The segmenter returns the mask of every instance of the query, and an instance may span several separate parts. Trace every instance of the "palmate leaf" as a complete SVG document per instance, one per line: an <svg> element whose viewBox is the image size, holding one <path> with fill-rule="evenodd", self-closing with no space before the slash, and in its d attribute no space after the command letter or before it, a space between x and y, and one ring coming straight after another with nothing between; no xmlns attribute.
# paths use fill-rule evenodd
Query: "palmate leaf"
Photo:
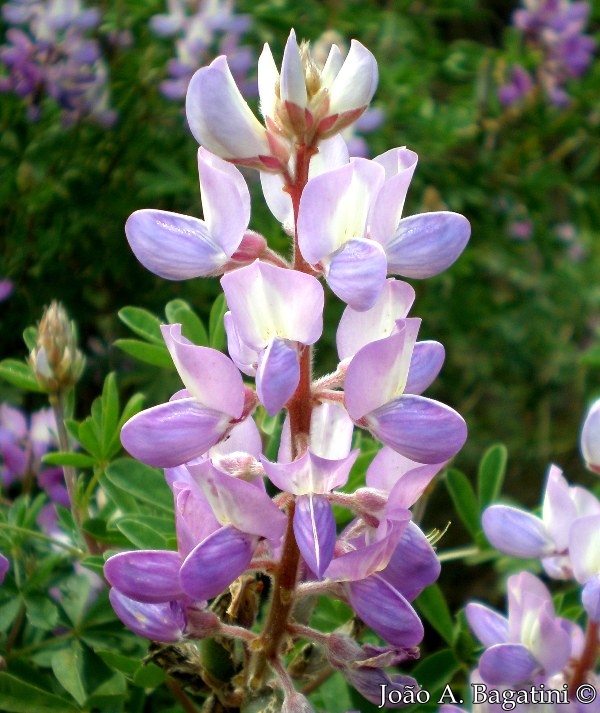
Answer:
<svg viewBox="0 0 600 713"><path fill-rule="evenodd" d="M80 709L64 698L60 697L36 687L6 672L0 672L0 704L6 713L77 713Z"/></svg>
<svg viewBox="0 0 600 713"><path fill-rule="evenodd" d="M425 589L419 596L416 601L417 609L436 630L449 645L452 645L454 638L454 624L447 604L441 590L437 584L432 584Z"/></svg>
<svg viewBox="0 0 600 713"><path fill-rule="evenodd" d="M453 468L446 473L445 480L447 488L452 499L455 510L469 533L475 539L480 531L480 513L478 501L472 486L465 474Z"/></svg>
<svg viewBox="0 0 600 713"><path fill-rule="evenodd" d="M158 345L164 346L164 341L160 330L161 320L156 316L150 312L144 309L132 306L128 306L121 309L118 313L119 319L137 335L148 341Z"/></svg>

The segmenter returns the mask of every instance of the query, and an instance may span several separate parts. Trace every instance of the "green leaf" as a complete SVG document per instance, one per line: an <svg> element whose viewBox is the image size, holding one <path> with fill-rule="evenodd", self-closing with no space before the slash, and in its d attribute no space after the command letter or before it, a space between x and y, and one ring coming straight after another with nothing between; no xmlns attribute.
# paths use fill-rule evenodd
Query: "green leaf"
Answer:
<svg viewBox="0 0 600 713"><path fill-rule="evenodd" d="M114 484L106 477L106 473L101 473L100 478L100 484L103 490L109 497L115 507L125 514L136 513L140 511L140 505L137 500L118 486Z"/></svg>
<svg viewBox="0 0 600 713"><path fill-rule="evenodd" d="M121 429L125 422L142 410L145 398L143 394L139 393L136 393L128 400L124 408L118 423L117 430L120 434Z"/></svg>
<svg viewBox="0 0 600 713"><path fill-rule="evenodd" d="M166 482L162 472L156 469L129 458L122 458L111 463L106 470L106 476L109 481L136 499L140 500L172 515L173 511L173 496Z"/></svg>
<svg viewBox="0 0 600 713"><path fill-rule="evenodd" d="M0 704L6 713L76 713L79 709L67 700L29 684L5 672L0 672Z"/></svg>
<svg viewBox="0 0 600 713"><path fill-rule="evenodd" d="M107 376L104 382L101 400L102 448L104 458L108 459L114 452L114 446L115 440L119 446L119 433L117 429L119 418L119 398L115 373L111 372Z"/></svg>
<svg viewBox="0 0 600 713"><path fill-rule="evenodd" d="M157 687L163 683L166 677L164 670L152 663L141 665L139 665L134 675L133 680L134 684L139 687L152 689Z"/></svg>
<svg viewBox="0 0 600 713"><path fill-rule="evenodd" d="M411 672L418 682L424 689L433 694L433 693L442 689L451 681L453 677L462 667L452 650L444 649L429 656L420 662Z"/></svg>
<svg viewBox="0 0 600 713"><path fill-rule="evenodd" d="M98 426L90 416L85 419L79 424L78 431L78 440L81 445L84 448L98 460L102 460L102 451L99 436Z"/></svg>
<svg viewBox="0 0 600 713"><path fill-rule="evenodd" d="M92 571L101 576L103 576L104 564L105 561L103 557L98 555L85 557L81 560L80 564L87 569Z"/></svg>
<svg viewBox="0 0 600 713"><path fill-rule="evenodd" d="M152 344L138 340L132 339L118 339L113 343L121 350L139 360L156 366L165 367L174 367L171 357L165 345Z"/></svg>
<svg viewBox="0 0 600 713"><path fill-rule="evenodd" d="M53 629L58 622L59 616L58 608L54 602L46 596L39 594L31 594L24 597L27 618L31 625L43 631L49 631Z"/></svg>
<svg viewBox="0 0 600 713"><path fill-rule="evenodd" d="M220 294L215 300L211 308L209 319L209 346L217 350L224 351L226 344L226 338L223 320L223 316L227 310L227 306L224 294Z"/></svg>
<svg viewBox="0 0 600 713"><path fill-rule="evenodd" d="M125 674L131 677L137 671L140 665L139 658L131 658L117 652L108 650L100 650L95 652L110 668Z"/></svg>
<svg viewBox="0 0 600 713"><path fill-rule="evenodd" d="M88 468L93 466L96 462L95 458L89 455L77 452L67 452L57 451L55 452L49 453L42 457L42 462L45 464L61 466L71 466L77 468Z"/></svg>
<svg viewBox="0 0 600 713"><path fill-rule="evenodd" d="M44 389L40 387L28 364L18 360L12 359L5 359L0 362L0 378L2 378L20 389L40 393L44 393Z"/></svg>
<svg viewBox="0 0 600 713"><path fill-rule="evenodd" d="M116 526L130 542L140 549L167 549L167 542L165 538L153 528L138 519L132 518L122 518L115 522Z"/></svg>
<svg viewBox="0 0 600 713"><path fill-rule="evenodd" d="M507 461L507 450L504 444L496 444L487 449L481 460L478 471L478 494L480 512L497 499L501 491L506 469Z"/></svg>
<svg viewBox="0 0 600 713"><path fill-rule="evenodd" d="M23 333L23 339L26 345L27 349L31 352L36 346L38 330L35 326L26 327Z"/></svg>
<svg viewBox="0 0 600 713"><path fill-rule="evenodd" d="M457 513L471 536L475 537L480 530L479 513L479 507L474 490L467 477L461 472L455 469L449 469L446 475L445 482Z"/></svg>
<svg viewBox="0 0 600 713"><path fill-rule="evenodd" d="M179 299L175 299L166 304L165 311L166 316L169 323L174 324L181 323L182 327L182 334L196 344L202 346L207 346L209 343L208 335L205 327L202 321L186 301Z"/></svg>
<svg viewBox="0 0 600 713"><path fill-rule="evenodd" d="M157 316L144 309L132 306L128 306L121 309L118 313L118 318L136 334L146 340L154 343L158 345L164 346L164 340L160 329L161 321Z"/></svg>
<svg viewBox="0 0 600 713"><path fill-rule="evenodd" d="M55 676L58 681L65 689L80 705L84 704L88 696L85 688L83 670L83 652L79 642L73 641L71 645L54 653L51 660L52 669Z"/></svg>
<svg viewBox="0 0 600 713"><path fill-rule="evenodd" d="M452 645L454 638L454 624L449 609L442 592L437 584L432 584L423 591L416 600L417 607L422 614L449 645Z"/></svg>
<svg viewBox="0 0 600 713"><path fill-rule="evenodd" d="M93 537L96 541L108 544L114 546L126 546L129 544L127 539L120 532L115 529L109 529L105 520L101 518L89 518L83 522L81 526L84 531Z"/></svg>

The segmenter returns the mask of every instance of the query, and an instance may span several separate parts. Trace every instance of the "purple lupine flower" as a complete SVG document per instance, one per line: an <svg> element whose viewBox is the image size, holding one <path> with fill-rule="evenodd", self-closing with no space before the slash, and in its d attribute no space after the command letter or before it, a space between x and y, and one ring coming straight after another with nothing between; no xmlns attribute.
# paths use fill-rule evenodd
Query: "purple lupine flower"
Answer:
<svg viewBox="0 0 600 713"><path fill-rule="evenodd" d="M121 432L121 440L125 449L139 460L158 467L171 467L185 463L202 455L226 436L235 424L245 418L252 407L245 399L251 394L244 386L240 373L230 359L216 350L194 345L181 335L181 325L162 326L163 336L186 389L174 395L168 403L159 405L138 413L125 424Z"/></svg>
<svg viewBox="0 0 600 713"><path fill-rule="evenodd" d="M550 466L543 502L542 516L538 517L521 509L503 505L492 505L484 511L482 518L483 529L491 544L502 552L517 557L530 557L539 558L549 576L560 579L572 578L573 574L569 550L570 530L580 518L590 515L600 514L600 502L592 493L578 486L569 486L558 467Z"/></svg>
<svg viewBox="0 0 600 713"><path fill-rule="evenodd" d="M585 462L588 469L596 473L600 474L600 399L598 399L590 407L585 417L582 428L580 438L580 448Z"/></svg>
<svg viewBox="0 0 600 713"><path fill-rule="evenodd" d="M503 616L482 604L472 603L467 605L466 614L470 625L476 636L486 648L480 659L479 671L484 681L489 684L518 684L526 682L538 675L550 676L561 671L571 656L572 648L571 623L556 616L550 592L540 580L528 572L523 572L508 579L508 617Z"/></svg>
<svg viewBox="0 0 600 713"><path fill-rule="evenodd" d="M319 68L307 52L299 50L293 30L286 45L280 75L269 48L266 44L258 64L258 82L261 110L266 123L266 128L255 118L238 89L225 58L220 56L208 66L197 71L190 82L186 99L186 109L189 126L198 142L221 157L265 170L287 171L295 140L303 137L305 143L327 138L354 122L365 110L374 93L378 78L377 65L372 54L358 42L353 41L348 55L344 61L338 48L333 47L324 66ZM309 79L311 85L309 94L306 83Z"/></svg>
<svg viewBox="0 0 600 713"><path fill-rule="evenodd" d="M108 72L97 41L85 35L99 24L100 16L97 10L83 8L78 0L69 2L40 0L24 3L13 0L2 7L3 17L11 27L6 34L7 44L0 47L0 62L8 71L8 75L0 79L0 91L11 91L26 100L28 117L32 121L40 118L41 100L47 95L54 99L62 108L64 124L71 124L88 116L103 126L112 126L117 116L108 103Z"/></svg>
<svg viewBox="0 0 600 713"><path fill-rule="evenodd" d="M594 38L583 34L591 6L586 2L571 2L567 0L524 0L524 7L517 9L513 16L513 23L523 34L527 44L537 50L538 62L534 78L518 65L511 68L511 81L499 89L499 100L506 106L520 101L529 94L538 86L543 90L550 103L558 107L568 106L570 99L565 87L568 79L581 77L590 65L596 45Z"/></svg>
<svg viewBox="0 0 600 713"><path fill-rule="evenodd" d="M345 381L345 404L350 416L357 424L370 430L376 437L401 454L420 463L440 463L454 456L465 442L467 433L465 421L450 407L433 400L406 392L412 355L420 320L412 318L397 321L398 331L386 338L370 343L358 351L348 366ZM430 383L424 370L418 380L421 385ZM436 359L429 361L429 368L439 369Z"/></svg>
<svg viewBox="0 0 600 713"><path fill-rule="evenodd" d="M327 498L327 493L336 488L342 487L347 482L350 470L358 455L358 451L354 451L347 457L342 460L330 460L322 458L308 450L305 454L291 463L270 463L266 458L262 461L267 475L274 484L283 491L297 495L293 524L297 543L306 563L317 578L321 580L333 556L336 537L335 520L331 506Z"/></svg>
<svg viewBox="0 0 600 713"><path fill-rule="evenodd" d="M160 84L161 93L168 99L184 100L191 77L197 69L215 56L214 49L216 45L216 54L227 56L235 80L245 96L256 94L256 87L248 78L248 73L253 61L253 54L251 49L240 44L241 36L250 28L251 18L247 15L235 14L232 0L202 0L198 3L193 3L188 0L167 0L167 13L155 15L150 19L150 26L154 33L161 37L174 37L176 56L168 62L169 77Z"/></svg>
<svg viewBox="0 0 600 713"><path fill-rule="evenodd" d="M323 289L315 277L261 262L257 260L253 264L228 273L220 279L231 314L230 334L234 332L240 345L255 353L256 383L257 395L269 414L273 415L281 409L296 390L300 376L299 355L304 346L314 344L322 334Z"/></svg>
<svg viewBox="0 0 600 713"><path fill-rule="evenodd" d="M427 213L401 218L405 198L417 161L416 154L404 148L392 150L371 160L356 158L339 168L330 170L309 180L301 198L298 222L298 245L307 263L320 267L333 291L356 310L368 310L375 304L384 286L386 274L391 273L416 278L430 277L449 267L460 255L470 235L469 223L462 215L446 211Z"/></svg>
<svg viewBox="0 0 600 713"><path fill-rule="evenodd" d="M242 243L250 218L250 195L244 178L235 166L200 148L198 154L198 163L204 220L160 210L138 210L128 218L125 228L128 241L135 255L145 267L155 274L170 280L183 280L201 276L220 275Z"/></svg>

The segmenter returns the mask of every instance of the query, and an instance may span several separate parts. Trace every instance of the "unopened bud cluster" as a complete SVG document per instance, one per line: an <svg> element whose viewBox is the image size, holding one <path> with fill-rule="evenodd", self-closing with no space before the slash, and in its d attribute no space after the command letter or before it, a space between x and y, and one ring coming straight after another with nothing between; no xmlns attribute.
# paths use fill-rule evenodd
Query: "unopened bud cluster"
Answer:
<svg viewBox="0 0 600 713"><path fill-rule="evenodd" d="M54 393L72 388L78 381L82 373L85 363L84 357L77 347L77 342L75 326L69 319L66 311L60 303L53 301L45 311L39 324L37 333L36 344L29 357L29 363L36 378L41 387L49 393Z"/></svg>

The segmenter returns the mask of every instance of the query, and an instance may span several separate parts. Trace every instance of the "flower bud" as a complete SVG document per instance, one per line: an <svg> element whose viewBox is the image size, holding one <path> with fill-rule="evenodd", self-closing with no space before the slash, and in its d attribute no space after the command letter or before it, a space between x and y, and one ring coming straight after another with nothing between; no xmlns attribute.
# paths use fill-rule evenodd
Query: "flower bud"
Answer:
<svg viewBox="0 0 600 713"><path fill-rule="evenodd" d="M584 421L580 438L580 445L582 454L588 469L600 475L600 399L597 399L592 405L587 414Z"/></svg>
<svg viewBox="0 0 600 713"><path fill-rule="evenodd" d="M85 362L83 354L77 349L75 327L74 323L70 321L66 312L60 303L53 301L45 311L39 324L37 333L36 344L29 357L29 363L39 384L48 392L55 392L71 388L79 379L83 370Z"/></svg>

